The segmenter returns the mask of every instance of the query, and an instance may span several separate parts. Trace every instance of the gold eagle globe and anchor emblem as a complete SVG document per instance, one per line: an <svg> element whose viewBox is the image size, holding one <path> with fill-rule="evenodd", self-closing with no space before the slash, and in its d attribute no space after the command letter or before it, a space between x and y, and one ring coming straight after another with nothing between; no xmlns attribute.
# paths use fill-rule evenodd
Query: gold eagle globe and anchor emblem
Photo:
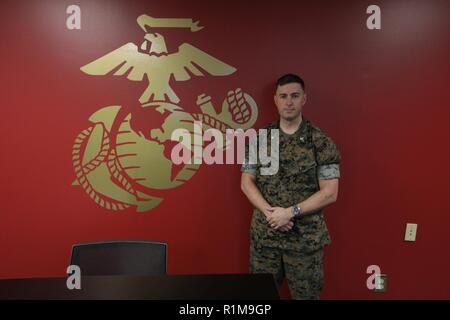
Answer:
<svg viewBox="0 0 450 320"><path fill-rule="evenodd" d="M154 18L147 15L140 15L136 21L145 33L144 40L140 46L130 42L81 67L81 71L89 75L104 76L110 74L117 76L123 76L132 81L147 81L148 86L139 98L140 107L151 111L148 121L152 126L146 131L138 130L133 125L133 118L136 114L129 112L119 112L124 108L120 105L105 106L94 113L89 118L91 125L80 133L76 138L72 148L72 159L76 177L73 185L81 186L93 201L104 208L115 211L133 207L139 212L146 212L157 206L164 198L159 194L165 190L178 187L193 177L201 164L173 164L170 156L172 147L178 143L171 140L171 134L176 129L187 129L192 137L200 121L204 130L211 128L220 130L224 136L227 129L247 129L253 126L258 116L257 106L252 97L238 88L229 90L223 101L221 112L217 113L212 103L211 97L203 93L197 96L196 106L200 110L196 113L184 111L179 98L169 83L172 78L178 82L190 80L192 76L226 76L234 73L236 69L188 43L182 43L176 52L168 53L165 39L161 34L150 32L152 28L188 28L192 32L196 32L204 28L190 19L168 18Z"/></svg>

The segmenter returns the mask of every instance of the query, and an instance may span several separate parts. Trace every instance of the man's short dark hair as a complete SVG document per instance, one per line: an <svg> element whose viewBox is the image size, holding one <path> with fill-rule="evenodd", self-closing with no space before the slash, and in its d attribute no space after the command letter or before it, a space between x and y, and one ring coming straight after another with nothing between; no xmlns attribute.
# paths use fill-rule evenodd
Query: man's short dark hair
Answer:
<svg viewBox="0 0 450 320"><path fill-rule="evenodd" d="M304 91L305 89L305 84L302 78L297 75L293 74L285 74L277 80L276 84L276 88L278 88L278 86L280 86L291 83L299 83Z"/></svg>

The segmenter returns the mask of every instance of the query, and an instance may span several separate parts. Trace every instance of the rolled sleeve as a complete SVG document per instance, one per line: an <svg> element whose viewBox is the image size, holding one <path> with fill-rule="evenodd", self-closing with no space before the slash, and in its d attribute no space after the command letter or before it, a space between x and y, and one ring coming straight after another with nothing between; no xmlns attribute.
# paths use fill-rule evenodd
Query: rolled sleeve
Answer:
<svg viewBox="0 0 450 320"><path fill-rule="evenodd" d="M257 169L257 165L255 164L249 164L244 162L241 167L241 172L245 173L249 173L255 175L256 175Z"/></svg>
<svg viewBox="0 0 450 320"><path fill-rule="evenodd" d="M330 164L328 165L322 165L318 167L318 179L321 180L337 179L340 178L340 171L339 164Z"/></svg>
<svg viewBox="0 0 450 320"><path fill-rule="evenodd" d="M254 139L250 139L249 143L245 145L245 155L241 168L241 172L245 173L249 173L255 175L256 175L258 166L256 162L257 159L255 158L250 157L249 153L251 149L253 153L253 155L257 154L257 140L255 137Z"/></svg>

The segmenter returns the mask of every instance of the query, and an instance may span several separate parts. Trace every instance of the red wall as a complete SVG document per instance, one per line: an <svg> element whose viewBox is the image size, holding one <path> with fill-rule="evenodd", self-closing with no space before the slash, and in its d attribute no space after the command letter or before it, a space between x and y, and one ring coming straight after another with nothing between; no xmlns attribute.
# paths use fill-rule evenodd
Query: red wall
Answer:
<svg viewBox="0 0 450 320"><path fill-rule="evenodd" d="M277 117L272 98L274 79L286 72L300 73L306 81L308 97L305 115L330 135L339 145L342 156L339 201L325 211L333 242L326 250L324 299L449 299L450 233L448 189L450 152L448 144L449 99L449 38L450 5L448 1L376 1L381 9L381 30L367 30L366 25L368 1L327 2L273 1L226 1L219 3L208 1L78 1L82 14L82 30L67 30L66 9L73 1L1 1L0 8L2 49L0 143L2 155L0 159L0 277L64 276L72 243L109 239L142 239L167 241L169 245L168 273L227 273L248 272L248 234L251 206L240 191L240 165L203 165L193 178L180 187L162 192L163 202L149 212L138 213L133 208L114 213L97 205L78 187L70 185L75 178L71 159L72 145L76 136L89 125L88 117L101 107L116 104L133 109L146 84L111 76L100 77L90 76L80 71L81 66L131 41L139 44L143 35L135 20L141 13L162 18L191 18L206 27L197 33L175 30L166 31L168 43L188 42L236 68L236 73L226 77L206 77L175 85L186 109L195 112L195 96L206 91L219 106L229 89L241 87L255 99L259 109L258 128ZM373 293L366 288L367 266L377 264L388 277L388 293ZM418 224L417 242L403 242L405 225L409 222Z"/></svg>

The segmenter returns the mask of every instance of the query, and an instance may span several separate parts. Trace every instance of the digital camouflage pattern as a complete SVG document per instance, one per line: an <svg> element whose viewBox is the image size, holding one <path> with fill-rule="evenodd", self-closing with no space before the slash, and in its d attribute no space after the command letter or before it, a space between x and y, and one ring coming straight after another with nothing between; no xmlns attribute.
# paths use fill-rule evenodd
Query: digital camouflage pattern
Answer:
<svg viewBox="0 0 450 320"><path fill-rule="evenodd" d="M273 207L282 207L286 208L299 203L303 201L319 190L319 185L317 175L318 166L334 164L340 164L340 155L335 143L318 128L314 126L304 118L299 129L292 135L288 135L279 130L279 171L274 175L260 175L261 164L257 163L256 178L256 184L266 201ZM253 215L251 229L252 240L263 246L283 249L306 253L314 252L322 248L331 241L321 210L294 220L294 226L290 231L284 232L270 228L263 213L255 209ZM270 129L279 129L279 123L273 123L265 128L270 133ZM268 149L270 150L270 139L268 139Z"/></svg>
<svg viewBox="0 0 450 320"><path fill-rule="evenodd" d="M258 210L254 209L251 228L250 263L250 273L272 273L279 285L286 275L291 294L294 299L318 299L323 285L323 247L331 242L328 230L321 210L295 219L293 228L286 232L273 229L267 223L264 214ZM256 184L266 201L273 207L290 207L303 201L319 190L318 175L322 178L339 178L339 169L340 155L335 143L318 128L314 126L304 118L299 129L292 135L288 135L279 130L279 171L273 175L260 175L261 164L253 165L243 165L243 172L253 172L256 177ZM271 129L279 129L279 124L275 123L266 127L269 133ZM268 150L270 150L270 137L268 140Z"/></svg>
<svg viewBox="0 0 450 320"><path fill-rule="evenodd" d="M286 276L292 298L297 300L301 299L304 300L319 299L320 293L323 286L323 250L320 250L306 254L302 254L296 251L286 250L281 250L274 248L260 246L252 242L250 249L250 273L272 273L278 285L281 285L283 279Z"/></svg>

